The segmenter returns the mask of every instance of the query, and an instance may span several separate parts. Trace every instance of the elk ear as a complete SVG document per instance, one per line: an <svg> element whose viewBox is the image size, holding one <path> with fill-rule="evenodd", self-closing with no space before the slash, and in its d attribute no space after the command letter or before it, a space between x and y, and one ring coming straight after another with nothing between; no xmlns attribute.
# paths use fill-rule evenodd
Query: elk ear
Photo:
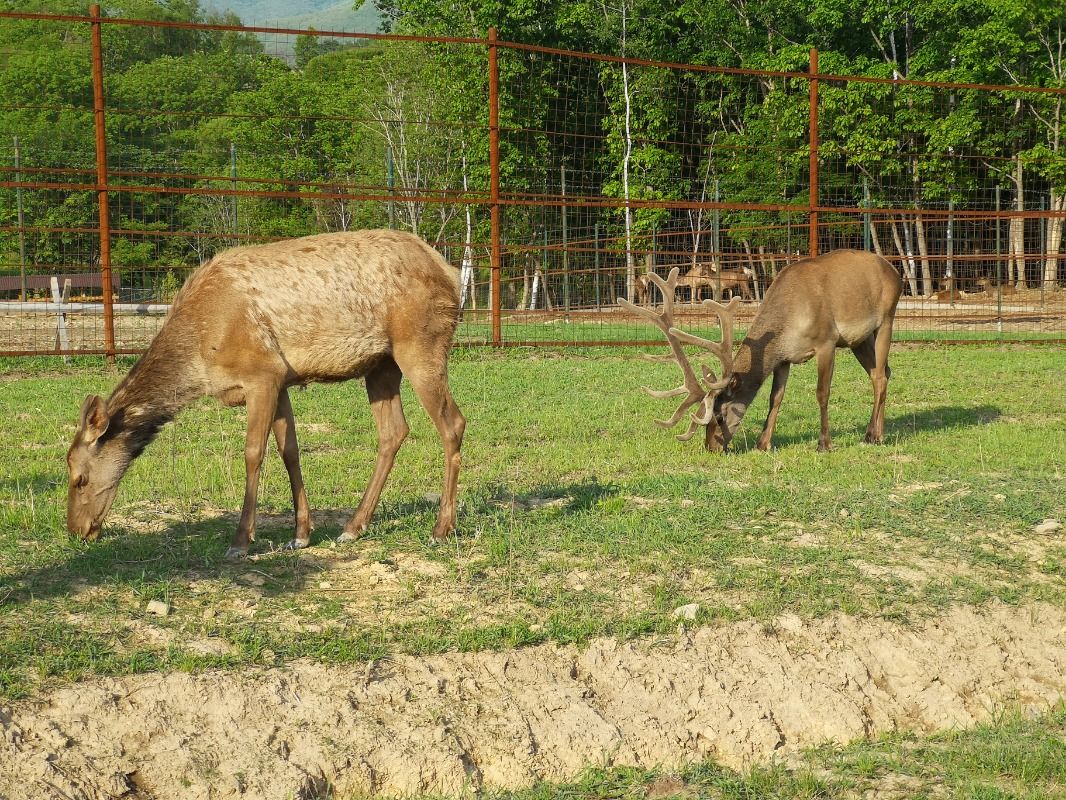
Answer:
<svg viewBox="0 0 1066 800"><path fill-rule="evenodd" d="M81 411L79 429L83 434L83 441L87 444L91 444L97 441L107 431L110 421L104 402L98 395L89 395L84 402Z"/></svg>
<svg viewBox="0 0 1066 800"><path fill-rule="evenodd" d="M729 381L728 387L731 392L736 390L739 384L739 377L734 374Z"/></svg>

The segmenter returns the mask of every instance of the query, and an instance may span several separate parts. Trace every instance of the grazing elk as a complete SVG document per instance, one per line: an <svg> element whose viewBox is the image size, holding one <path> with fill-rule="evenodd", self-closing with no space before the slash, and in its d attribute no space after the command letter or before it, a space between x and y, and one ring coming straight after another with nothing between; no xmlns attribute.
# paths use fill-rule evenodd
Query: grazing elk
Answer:
<svg viewBox="0 0 1066 800"><path fill-rule="evenodd" d="M678 289L687 288L689 301L694 302L702 298L703 290L709 288L715 300L720 301L726 291L735 296L739 290L742 299L749 300L753 298L752 285L753 272L747 268L716 269L714 265L709 263L698 263L681 276L676 284Z"/></svg>
<svg viewBox="0 0 1066 800"><path fill-rule="evenodd" d="M709 300L703 302L719 316L723 340L719 344L674 328L673 308L678 269L672 270L667 280L649 275L664 297L662 313L620 302L650 320L664 332L685 379L682 387L662 392L647 390L655 398L686 396L670 419L655 421L664 428L674 427L690 407L697 406L687 431L676 438L686 442L700 425L706 425L705 448L712 451L725 450L739 427L747 409L767 377L773 375L769 412L756 447L768 450L791 366L816 357L818 368L817 395L822 417L818 451L829 450L828 401L837 347L849 347L870 376L874 394L873 412L864 439L871 444L883 441L885 401L890 370L887 363L895 311L902 289L901 277L885 259L863 251L841 250L793 263L779 273L735 355L732 348L734 313L740 298L733 297L728 306ZM683 343L699 345L717 356L723 365L721 379L704 365L702 383L682 348Z"/></svg>
<svg viewBox="0 0 1066 800"><path fill-rule="evenodd" d="M451 395L447 379L447 358L458 319L458 271L415 235L383 230L325 234L225 251L198 269L178 293L168 317L146 353L106 400L90 395L83 404L78 429L69 451L68 529L84 539L96 539L127 467L178 412L203 395L212 395L227 405L247 405L246 481L242 512L227 558L244 556L255 537L257 487L269 435L272 430L290 479L295 515L295 535L288 548L307 547L312 524L302 477L289 386L364 377L378 436L377 464L360 504L338 541L352 540L368 527L398 449L409 433L400 398L400 380L405 375L442 436L445 459L444 486L433 536L442 540L455 528L455 498L465 422Z"/></svg>
<svg viewBox="0 0 1066 800"><path fill-rule="evenodd" d="M720 302L725 292L729 291L732 296L736 296L738 289L742 298L746 300L753 300L752 281L754 274L750 268L731 268L717 271L711 274L709 284L714 294L714 299Z"/></svg>
<svg viewBox="0 0 1066 800"><path fill-rule="evenodd" d="M690 303L702 298L703 288L711 285L713 266L703 263L697 263L679 278L676 285L677 289L688 289L688 299Z"/></svg>

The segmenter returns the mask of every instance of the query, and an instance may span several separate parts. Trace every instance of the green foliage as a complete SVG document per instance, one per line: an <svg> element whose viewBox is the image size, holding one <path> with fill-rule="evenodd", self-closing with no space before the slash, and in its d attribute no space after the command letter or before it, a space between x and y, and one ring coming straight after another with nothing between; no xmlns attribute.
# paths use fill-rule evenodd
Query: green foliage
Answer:
<svg viewBox="0 0 1066 800"><path fill-rule="evenodd" d="M145 195L120 211L122 228L212 234L152 238L152 247L116 245L125 264L196 264L239 236L288 236L389 223L384 203L354 203L334 196L389 182L412 192L488 192L489 174L486 54L483 46L382 42L362 46L309 33L294 38L292 63L267 53L257 38L232 32L104 25L109 159L126 170L189 175L192 187L217 193ZM389 0L381 10L397 32L477 36L495 25L502 39L670 62L805 72L810 46L819 47L823 73L1063 87L1066 71L1055 37L1066 20L1062 4L1021 0L927 0L906 4L877 0L816 0L802 7L779 0L682 2L627 0L617 6L581 2ZM625 74L618 63L542 57L505 49L500 51L500 174L505 191L518 195L556 192L562 167L582 179L581 194L644 201L709 200L716 185L723 201L759 204L807 202L808 82L784 77L751 78L633 65ZM1020 92L948 91L870 83L823 81L820 91L821 199L857 207L868 184L875 204L890 207L974 203L995 184L1012 187L1021 164L1027 190L1066 189L1066 162L1061 143L1062 97ZM27 168L92 170L95 165L88 25L5 18L0 24L0 155L18 135ZM95 208L89 191L39 190L22 193L30 224L71 230L93 227ZM790 216L774 212L723 212L724 237L735 246L796 250ZM467 233L458 205L394 202L394 223L435 239L462 241ZM106 13L162 21L236 21L210 12L197 0L114 0ZM516 206L506 210L509 239L537 243L552 223L542 208ZM635 247L650 246L655 232L678 225L682 212L637 208L632 216ZM55 264L79 245L69 233L28 237L30 261ZM286 192L321 188L323 199L232 197L231 162L257 188ZM88 2L36 0L4 7L85 14ZM625 214L606 210L595 219L607 237L621 234ZM0 188L0 219L8 226L14 217L14 190ZM474 209L473 237L485 240L487 213ZM0 248L12 249L10 233L2 233Z"/></svg>

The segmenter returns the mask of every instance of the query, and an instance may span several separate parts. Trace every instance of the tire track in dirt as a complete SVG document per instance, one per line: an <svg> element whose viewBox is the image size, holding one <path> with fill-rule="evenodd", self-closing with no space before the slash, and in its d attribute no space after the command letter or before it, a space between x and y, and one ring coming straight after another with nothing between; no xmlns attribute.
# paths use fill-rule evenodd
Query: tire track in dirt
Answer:
<svg viewBox="0 0 1066 800"><path fill-rule="evenodd" d="M1013 607L996 604L980 609L959 607L912 627L839 615L811 622L788 616L767 624L745 622L634 642L599 639L582 649L543 645L510 652L406 656L362 666L328 666L302 661L280 667L188 674L154 674L85 681L0 710L0 798L290 798L314 798L328 789L392 794L429 792L458 793L485 787L515 787L571 777L588 765L672 765L709 758L737 768L831 740L841 742L902 728L921 732L973 725L1007 702L1042 709L1066 695L1066 611L1046 605Z"/></svg>

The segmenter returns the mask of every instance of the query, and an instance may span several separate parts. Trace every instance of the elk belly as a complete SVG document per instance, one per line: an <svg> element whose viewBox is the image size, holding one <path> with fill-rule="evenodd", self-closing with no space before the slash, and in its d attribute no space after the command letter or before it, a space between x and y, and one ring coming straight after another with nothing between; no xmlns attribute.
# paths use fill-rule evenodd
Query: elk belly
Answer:
<svg viewBox="0 0 1066 800"><path fill-rule="evenodd" d="M879 323L876 317L871 316L842 323L838 319L837 324L839 335L837 347L853 347L869 338L872 332L878 329Z"/></svg>
<svg viewBox="0 0 1066 800"><path fill-rule="evenodd" d="M224 405L229 406L243 406L246 402L246 393L244 387L239 385L225 388L215 393L215 397Z"/></svg>

